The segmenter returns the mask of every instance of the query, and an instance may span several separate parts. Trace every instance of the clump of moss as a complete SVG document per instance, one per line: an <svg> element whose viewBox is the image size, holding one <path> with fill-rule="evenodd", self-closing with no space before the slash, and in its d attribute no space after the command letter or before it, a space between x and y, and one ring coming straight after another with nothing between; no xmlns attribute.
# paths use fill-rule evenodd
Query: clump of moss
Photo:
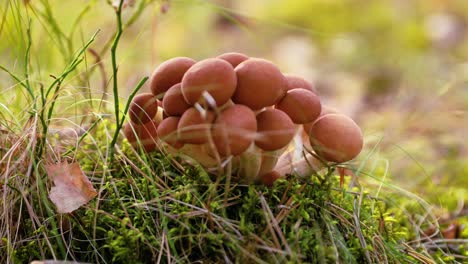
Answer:
<svg viewBox="0 0 468 264"><path fill-rule="evenodd" d="M363 190L349 191L340 187L339 177L333 174L332 168L324 174L301 178L291 175L287 179L279 180L270 188L259 185L246 185L233 182L229 184L226 175L209 174L201 167L185 164L183 160L160 153L147 154L134 152L125 140L120 145L120 151L111 165L103 160L107 133L102 130L109 124L103 123L95 134L93 140L85 139L76 153L76 158L99 191L99 196L86 206L68 215L56 215L63 241L67 248L66 259L97 263L151 263L161 260L165 262L227 262L317 262L374 263L385 261L392 263L414 262L414 254L408 254L404 244L411 236L409 221L403 211L384 198L373 197ZM34 236L35 243L27 242L17 243L12 254L17 262L27 262L34 259L53 258L56 248L46 246L45 233L33 234L33 228L25 224L21 232L24 237ZM24 218L29 219L27 214L23 213Z"/></svg>

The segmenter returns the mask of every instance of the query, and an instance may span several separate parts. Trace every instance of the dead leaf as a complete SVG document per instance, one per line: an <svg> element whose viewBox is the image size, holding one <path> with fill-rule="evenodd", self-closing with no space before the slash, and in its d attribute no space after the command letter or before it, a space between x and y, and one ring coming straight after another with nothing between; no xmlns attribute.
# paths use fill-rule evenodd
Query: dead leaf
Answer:
<svg viewBox="0 0 468 264"><path fill-rule="evenodd" d="M60 164L56 164L44 165L49 178L53 181L55 186L50 189L49 197L56 206L59 213L69 213L77 209L81 206L87 203L98 194L81 169L80 165L77 163L70 163L64 162Z"/></svg>

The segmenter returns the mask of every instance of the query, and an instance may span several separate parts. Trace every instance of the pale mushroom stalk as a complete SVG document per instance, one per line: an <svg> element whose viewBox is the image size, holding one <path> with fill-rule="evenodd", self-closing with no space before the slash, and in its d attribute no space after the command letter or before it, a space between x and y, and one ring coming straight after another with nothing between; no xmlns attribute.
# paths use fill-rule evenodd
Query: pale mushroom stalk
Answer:
<svg viewBox="0 0 468 264"><path fill-rule="evenodd" d="M281 176L288 174L295 174L301 177L306 177L318 171L324 167L323 163L319 160L309 153L305 154L302 158L294 160L293 156L295 155L291 152L285 152L279 159L277 164L273 170L278 172Z"/></svg>
<svg viewBox="0 0 468 264"><path fill-rule="evenodd" d="M262 152L259 148L255 147L255 144L251 144L247 150L243 153L240 156L239 169L238 173L240 177L248 182L254 182L257 180L262 164Z"/></svg>

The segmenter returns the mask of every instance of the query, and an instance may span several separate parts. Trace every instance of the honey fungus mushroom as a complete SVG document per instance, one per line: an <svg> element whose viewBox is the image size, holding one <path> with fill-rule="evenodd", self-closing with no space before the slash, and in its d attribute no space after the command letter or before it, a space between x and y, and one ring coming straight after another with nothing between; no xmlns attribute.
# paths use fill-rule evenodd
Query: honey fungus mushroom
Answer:
<svg viewBox="0 0 468 264"><path fill-rule="evenodd" d="M166 93L162 101L162 105L165 113L170 116L181 116L187 109L191 107L185 100L182 94L181 88L181 84L179 83L170 88Z"/></svg>
<svg viewBox="0 0 468 264"><path fill-rule="evenodd" d="M328 114L337 114L340 112L336 109L325 105L321 105L321 110L320 114L318 118ZM314 121L303 124L303 129L306 134L309 134L309 132L311 129L315 121L314 119Z"/></svg>
<svg viewBox="0 0 468 264"><path fill-rule="evenodd" d="M213 136L213 141L220 156L238 155L244 152L252 143L254 139L254 135L257 130L257 123L255 113L249 108L243 105L233 105L223 110L215 121L212 134Z"/></svg>
<svg viewBox="0 0 468 264"><path fill-rule="evenodd" d="M220 106L226 103L232 96L236 90L237 78L233 68L230 63L224 60L215 58L211 58L200 61L195 64L187 71L183 77L181 87L182 94L188 104L193 105L201 100L202 96L205 91L212 96L216 103L216 106Z"/></svg>
<svg viewBox="0 0 468 264"><path fill-rule="evenodd" d="M157 131L158 127L158 123L153 120L141 125L130 122L125 124L123 128L123 132L128 141L132 147L136 148L141 145L146 152L151 152L156 150L158 146L159 142Z"/></svg>
<svg viewBox="0 0 468 264"><path fill-rule="evenodd" d="M176 84L181 82L184 75L190 67L196 63L196 61L190 58L186 57L177 57L168 60L159 65L155 70L152 75L150 86L152 93L159 98L161 98L163 93L165 93L169 89Z"/></svg>
<svg viewBox="0 0 468 264"><path fill-rule="evenodd" d="M215 114L211 111L206 111L203 115L199 110L194 107L190 108L184 112L180 119L178 124L177 131L178 137L181 142L191 144L203 144L208 142L211 135L211 132L210 132L212 124L215 118Z"/></svg>
<svg viewBox="0 0 468 264"><path fill-rule="evenodd" d="M363 138L361 130L357 124L350 118L341 114L327 114L316 120L309 131L310 143L315 152L321 157L328 161L335 162L345 162L353 159L361 152L363 145Z"/></svg>
<svg viewBox="0 0 468 264"><path fill-rule="evenodd" d="M321 112L321 104L320 100L318 96L312 92L303 88L294 88L296 89L289 90L286 94L276 106L276 108L285 112L291 118L294 123L299 124L304 124L313 121L318 118Z"/></svg>
<svg viewBox="0 0 468 264"><path fill-rule="evenodd" d="M326 165L323 161L344 162L355 158L364 146L361 130L353 120L321 104L320 99L313 85L303 77L289 74L282 74L278 67L268 60L249 57L241 53L230 52L222 54L215 58L206 59L198 62L186 57L173 58L161 64L154 72L150 83L152 93L138 95L132 102L129 111L130 123L123 128L123 132L133 147L141 146L147 151L155 151L163 142L164 150L174 154L181 154L189 163L193 161L198 162L208 170L218 169L230 160L233 170L247 182L261 182L266 185L272 185L275 180L289 173L306 176ZM299 156L298 144L315 152Z"/></svg>
<svg viewBox="0 0 468 264"><path fill-rule="evenodd" d="M181 148L184 144L180 141L178 140L177 129L180 119L180 117L168 117L163 120L162 120L157 129L157 133L160 139L176 149Z"/></svg>
<svg viewBox="0 0 468 264"><path fill-rule="evenodd" d="M255 111L275 104L285 95L286 91L287 83L285 78L276 65L267 60L255 58L251 58L241 63L234 69L237 76L237 88L232 98L235 103L246 105Z"/></svg>
<svg viewBox="0 0 468 264"><path fill-rule="evenodd" d="M296 130L294 124L288 115L282 111L277 109L267 109L259 113L256 118L257 120L257 130L258 134L255 143L258 147L266 151L273 151L281 148L287 145L291 141L294 136Z"/></svg>
<svg viewBox="0 0 468 264"><path fill-rule="evenodd" d="M156 115L158 110L158 102L155 96L151 93L144 93L134 97L130 105L129 110L129 114L130 120L136 124L144 124L148 122L153 119Z"/></svg>
<svg viewBox="0 0 468 264"><path fill-rule="evenodd" d="M282 175L277 171L273 170L273 171L268 172L260 176L260 182L264 185L270 187L272 187L275 181L282 177Z"/></svg>

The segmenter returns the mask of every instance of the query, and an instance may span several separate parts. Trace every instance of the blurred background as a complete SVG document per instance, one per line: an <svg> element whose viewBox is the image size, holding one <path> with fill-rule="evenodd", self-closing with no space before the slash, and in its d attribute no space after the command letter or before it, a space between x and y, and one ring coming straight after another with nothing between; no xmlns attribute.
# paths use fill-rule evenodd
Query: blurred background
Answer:
<svg viewBox="0 0 468 264"><path fill-rule="evenodd" d="M282 0L128 0L123 11L124 30L118 52L120 96L125 99L140 80L151 73L161 62L176 56L187 56L199 60L230 51L241 52L253 57L263 57L276 63L284 72L298 74L313 82L321 97L323 103L353 117L364 130L366 147L359 160L369 172L417 194L433 203L441 218L466 217L468 194L468 0L374 0ZM19 75L24 73L24 57L28 48L27 28L30 24L31 44L30 78L37 89L48 84L68 65L76 51L81 47L99 30L96 40L86 54L86 59L79 69L63 85L55 125L67 125L67 121L84 124L89 115L112 113L112 103L101 102L112 97L110 44L117 28L113 3L100 0L78 1L38 0L19 1L1 1L0 6L0 65ZM0 75L0 102L3 106L0 116L4 123L15 123L20 130L27 110L27 94L3 71Z"/></svg>

